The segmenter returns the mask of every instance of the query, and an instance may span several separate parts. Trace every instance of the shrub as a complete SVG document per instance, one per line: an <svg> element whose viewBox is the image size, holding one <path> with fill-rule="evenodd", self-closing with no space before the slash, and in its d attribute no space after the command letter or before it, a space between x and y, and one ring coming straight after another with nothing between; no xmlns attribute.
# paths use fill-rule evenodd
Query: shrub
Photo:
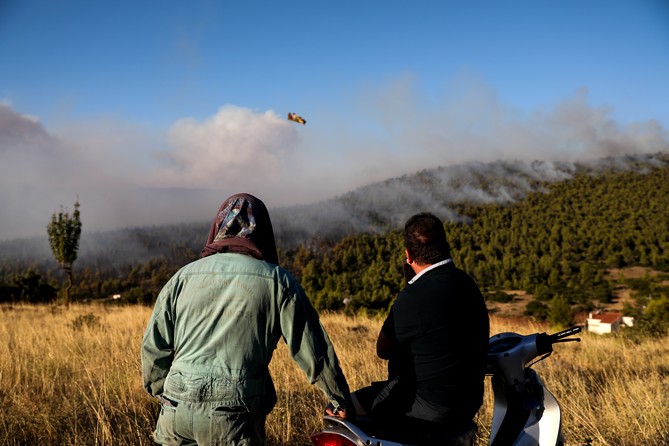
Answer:
<svg viewBox="0 0 669 446"><path fill-rule="evenodd" d="M92 329L101 327L100 317L92 313L88 313L86 314L80 315L75 318L70 325L72 329L76 331L80 330L85 327Z"/></svg>
<svg viewBox="0 0 669 446"><path fill-rule="evenodd" d="M548 312L548 307L544 304L536 300L532 300L532 301L528 303L525 309L523 314L527 316L533 317L541 321L547 320Z"/></svg>
<svg viewBox="0 0 669 446"><path fill-rule="evenodd" d="M497 290L493 292L486 295L486 299L493 302L504 303L508 303L514 300L514 296L512 295L499 290Z"/></svg>

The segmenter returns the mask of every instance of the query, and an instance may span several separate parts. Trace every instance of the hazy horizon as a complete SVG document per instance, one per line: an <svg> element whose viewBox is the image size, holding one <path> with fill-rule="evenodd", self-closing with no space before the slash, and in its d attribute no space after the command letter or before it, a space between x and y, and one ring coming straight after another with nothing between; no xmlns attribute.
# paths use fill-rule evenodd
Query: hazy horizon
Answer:
<svg viewBox="0 0 669 446"><path fill-rule="evenodd" d="M0 9L0 53L6 62L0 75L0 240L44 234L51 215L62 207L70 211L79 199L84 232L136 226L209 221L225 198L240 191L255 194L271 208L317 203L374 183L425 169L499 160L570 162L612 155L667 152L669 147L665 84L669 74L668 29L669 9L655 3L564 2L559 6L526 2L514 6L486 0L477 7L450 1L426 1L421 8L401 2L356 4L356 15L345 5L262 4L204 2L193 5L170 4L158 10L147 5L123 2L97 4L76 0L66 4L41 1L3 3ZM293 111L308 120L304 126L285 119ZM48 28L49 44L41 37Z"/></svg>
<svg viewBox="0 0 669 446"><path fill-rule="evenodd" d="M105 230L129 226L202 221L210 221L223 200L234 193L247 192L257 195L271 208L312 203L329 199L368 184L426 169L475 161L482 162L502 160L574 162L591 158L627 154L667 152L669 148L667 132L659 123L651 121L622 126L609 118L606 111L589 107L584 91L547 113L535 113L524 121L512 121L501 113L489 125L488 133L474 134L457 130L459 119L424 113L420 123L413 123L399 135L392 145L363 148L346 144L346 137L342 135L340 156L346 160L328 162L310 154L305 137L317 138L271 112L258 113L238 108L223 108L212 118L202 123L190 120L179 121L171 130L171 150L153 153L143 165L130 159L134 148L104 135L108 130L99 135L50 132L33 118L19 114L7 105L0 105L0 174L3 192L0 196L0 240L42 234L53 212L62 207L72 210L75 201L79 199L85 231ZM237 158L232 166L226 165L225 156L236 157L235 150L244 145L248 154L242 159ZM401 151L402 140L408 146L414 140L413 150ZM313 144L323 141L334 144L330 138L318 138ZM281 146L287 149L280 156L275 153ZM219 142L210 146L203 142L213 139ZM390 129L402 129L402 123L398 122ZM398 114L396 121L404 119Z"/></svg>

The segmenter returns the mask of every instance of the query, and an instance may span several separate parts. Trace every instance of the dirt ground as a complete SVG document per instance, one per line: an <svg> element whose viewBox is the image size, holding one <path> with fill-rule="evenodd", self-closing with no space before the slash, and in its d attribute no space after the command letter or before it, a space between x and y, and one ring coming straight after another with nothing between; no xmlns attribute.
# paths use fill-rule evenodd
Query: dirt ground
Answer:
<svg viewBox="0 0 669 446"><path fill-rule="evenodd" d="M488 309L497 316L518 318L522 317L526 305L533 299L533 295L529 294L522 290L504 290L505 293L513 296L513 300L509 303L487 302ZM608 278L614 282L620 279L650 277L654 277L662 273L646 267L637 267L633 267L618 269L610 269L606 271ZM604 311L621 311L625 302L632 300L631 294L631 290L627 287L620 285L615 285L612 302L600 305ZM660 283L665 286L669 286L669 280L664 280ZM577 319L588 316L580 315Z"/></svg>
<svg viewBox="0 0 669 446"><path fill-rule="evenodd" d="M488 301L486 304L490 313L503 317L509 317L513 318L522 317L526 306L533 299L533 295L529 294L522 290L503 290L503 292L513 296L512 302L504 303Z"/></svg>
<svg viewBox="0 0 669 446"><path fill-rule="evenodd" d="M647 267L627 267L629 268L617 269L611 269L607 270L608 278L613 281L621 279L640 278L648 277L653 278L663 273ZM620 285L616 285L613 291L614 298L612 303L605 306L605 309L612 311L618 311L622 310L624 302L628 301L632 301L631 292L630 288ZM663 280L659 283L663 286L669 286L669 280Z"/></svg>

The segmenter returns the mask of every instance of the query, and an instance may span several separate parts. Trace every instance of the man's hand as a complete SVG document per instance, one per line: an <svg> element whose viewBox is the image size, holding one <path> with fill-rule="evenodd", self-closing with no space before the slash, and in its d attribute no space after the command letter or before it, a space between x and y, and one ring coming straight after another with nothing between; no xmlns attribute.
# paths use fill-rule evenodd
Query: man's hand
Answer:
<svg viewBox="0 0 669 446"><path fill-rule="evenodd" d="M339 408L341 409L336 409L331 405L333 404L328 404L325 409L325 414L330 416L334 416L339 418L342 419L346 419L348 418L347 414L347 410L345 409Z"/></svg>

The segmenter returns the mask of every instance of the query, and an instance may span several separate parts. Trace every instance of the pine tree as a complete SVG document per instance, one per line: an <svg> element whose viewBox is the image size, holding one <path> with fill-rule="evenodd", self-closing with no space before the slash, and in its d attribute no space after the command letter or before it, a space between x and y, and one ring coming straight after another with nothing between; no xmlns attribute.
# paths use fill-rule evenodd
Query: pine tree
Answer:
<svg viewBox="0 0 669 446"><path fill-rule="evenodd" d="M59 263L66 274L68 282L65 291L65 304L69 306L70 296L70 290L73 284L72 266L77 257L82 224L80 220L79 201L75 202L73 215L71 216L61 208L60 212L52 214L52 220L47 226L47 230L51 249L55 259Z"/></svg>
<svg viewBox="0 0 669 446"><path fill-rule="evenodd" d="M548 320L552 325L560 327L565 327L571 324L573 320L573 314L567 298L561 295L556 295L551 301L549 307L547 317Z"/></svg>

